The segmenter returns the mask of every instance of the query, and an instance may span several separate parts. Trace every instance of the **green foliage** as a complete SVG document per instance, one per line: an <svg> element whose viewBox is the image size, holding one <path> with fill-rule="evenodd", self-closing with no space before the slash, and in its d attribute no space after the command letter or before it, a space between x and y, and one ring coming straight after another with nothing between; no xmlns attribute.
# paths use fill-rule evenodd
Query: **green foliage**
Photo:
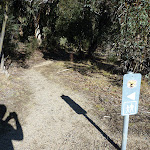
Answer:
<svg viewBox="0 0 150 150"><path fill-rule="evenodd" d="M7 16L8 18L7 23L6 21L6 26L4 39L3 46L3 51L6 57L8 56L12 56L15 50L15 48L16 44L14 39L18 37L18 24L17 24L14 16L12 15L11 10L12 9L8 9L8 3L9 2L5 1L4 2L0 4L1 8L0 10L1 12L0 19L1 17L0 22L1 25L4 19L4 16ZM10 2L10 8L11 6L12 2L11 4Z"/></svg>
<svg viewBox="0 0 150 150"><path fill-rule="evenodd" d="M67 0L65 1L60 1L59 6L58 17L56 26L60 37L64 37L67 38L68 44L73 46L74 47L70 47L73 51L77 49L78 51L90 56L87 57L92 57L93 52L95 51L99 44L101 44L103 40L107 40L108 38L108 34L113 33L114 33L114 30L112 24L111 16L113 16L111 8L109 5L109 3L105 3L105 1L101 1L99 4L96 0L91 2L91 1L68 0Z"/></svg>
<svg viewBox="0 0 150 150"><path fill-rule="evenodd" d="M146 70L148 71L145 70L149 67L148 66L144 66L144 63L148 63L150 56L149 50L150 48L148 44L148 40L147 38L149 34L150 29L150 25L149 21L150 21L149 17L149 13L150 9L149 1L147 0L144 1L140 0L141 1L136 1L133 3L125 3L123 9L124 10L120 18L119 17L121 28L121 33L119 46L121 54L121 58L125 61L128 66L124 66L122 67L126 67L126 71L141 72L146 73L150 71Z"/></svg>
<svg viewBox="0 0 150 150"><path fill-rule="evenodd" d="M117 62L117 59L116 55L109 55L107 58L108 63L109 62L113 62L113 63Z"/></svg>
<svg viewBox="0 0 150 150"><path fill-rule="evenodd" d="M60 45L64 47L66 47L68 40L67 42L67 38L61 37L60 40Z"/></svg>
<svg viewBox="0 0 150 150"><path fill-rule="evenodd" d="M5 3L8 3L8 8L7 12L8 18L6 29L5 37L4 41L3 50L5 54L6 58L8 56L10 56L11 59L16 59L20 56L16 56L20 53L17 52L17 49L19 41L25 42L27 40L30 42L26 43L26 56L29 57L29 54L32 54L32 51L34 51L36 46L36 43L34 38L33 37L31 38L30 36L33 36L35 32L34 25L34 19L35 11L37 14L37 10L34 8L39 9L38 7L34 7L37 6L39 5L35 5L32 7L29 2L23 0L19 0L9 1L10 0L2 2L0 4L1 7L0 12L3 12L1 13L0 14L0 24L2 24L2 20L5 10ZM22 35L19 33L22 32ZM32 48L33 50L31 50Z"/></svg>
<svg viewBox="0 0 150 150"><path fill-rule="evenodd" d="M42 31L42 36L43 40L41 48L42 46L44 49L51 50L55 49L59 43L59 39L58 34L56 28L56 22L58 17L57 14L58 0L54 1L52 2L54 3L47 3L43 5L40 11L40 18L39 22L41 33Z"/></svg>
<svg viewBox="0 0 150 150"><path fill-rule="evenodd" d="M26 41L25 46L25 59L30 59L30 58L35 51L36 49L37 51L38 45L37 39L33 36L29 36L28 39L28 41Z"/></svg>
<svg viewBox="0 0 150 150"><path fill-rule="evenodd" d="M19 37L19 31L18 33L19 29L19 24L16 24L16 20L14 18L10 13L8 16L9 20L8 18L6 29L4 41L3 50L6 57L8 56L13 57L15 57L16 50L15 50L17 46L17 40Z"/></svg>

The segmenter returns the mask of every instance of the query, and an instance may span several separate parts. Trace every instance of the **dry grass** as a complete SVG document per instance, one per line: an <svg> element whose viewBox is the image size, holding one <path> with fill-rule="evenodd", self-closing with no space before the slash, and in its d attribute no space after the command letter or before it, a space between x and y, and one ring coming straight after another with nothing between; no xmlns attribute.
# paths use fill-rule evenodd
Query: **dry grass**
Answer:
<svg viewBox="0 0 150 150"><path fill-rule="evenodd" d="M21 72L17 71L16 73L16 71L12 73L9 78L7 78L2 74L0 74L0 103L5 105L7 108L7 113L5 115L5 119L9 114L11 112L16 112L21 118L19 119L24 120L25 114L29 113L25 110L27 110L26 105L29 101L30 100L29 98L31 94L31 93L28 86L23 82L22 77L23 73L22 75ZM24 122L23 120L22 122Z"/></svg>
<svg viewBox="0 0 150 150"><path fill-rule="evenodd" d="M75 91L81 92L86 95L87 98L91 100L95 109L94 114L98 115L100 119L103 119L103 123L110 127L113 133L117 132L122 133L123 119L121 115L121 109L122 87L122 80L123 76L119 76L114 74L110 74L110 73L103 70L94 70L95 68L90 64L89 63L85 64L78 64L67 62L57 62L56 60L56 62L50 65L43 68L41 68L41 73L45 75L48 78L66 87ZM130 130L129 134L137 136L139 136L142 138L148 137L149 133L149 126L147 125L149 122L149 99L150 95L147 83L143 80L142 79L141 92L139 107L139 111L138 114L130 117ZM108 119L107 117L105 118L104 116L108 116Z"/></svg>

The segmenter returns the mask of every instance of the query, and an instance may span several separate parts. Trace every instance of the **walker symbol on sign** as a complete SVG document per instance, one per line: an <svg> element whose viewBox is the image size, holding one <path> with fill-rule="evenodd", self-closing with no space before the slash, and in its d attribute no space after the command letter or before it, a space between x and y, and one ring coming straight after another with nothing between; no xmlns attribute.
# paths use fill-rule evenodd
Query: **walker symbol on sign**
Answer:
<svg viewBox="0 0 150 150"><path fill-rule="evenodd" d="M130 107L128 104L126 110L127 113L131 113L134 112L133 107L134 109L134 105L131 103Z"/></svg>
<svg viewBox="0 0 150 150"><path fill-rule="evenodd" d="M135 101L131 102L128 102L124 103L124 107L123 112L125 115L131 115L136 113L136 108L137 102Z"/></svg>

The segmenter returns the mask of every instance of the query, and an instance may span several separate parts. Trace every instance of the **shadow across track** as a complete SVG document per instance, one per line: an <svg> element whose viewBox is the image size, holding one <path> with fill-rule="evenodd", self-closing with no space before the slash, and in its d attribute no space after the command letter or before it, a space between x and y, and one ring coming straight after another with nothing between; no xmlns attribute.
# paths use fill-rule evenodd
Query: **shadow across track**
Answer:
<svg viewBox="0 0 150 150"><path fill-rule="evenodd" d="M87 116L87 112L75 102L69 97L64 95L62 95L61 98L74 110L77 114L81 114L95 127L106 139L107 140L118 150L121 150L119 146L112 140L111 139L108 135L97 126L95 122L94 122Z"/></svg>

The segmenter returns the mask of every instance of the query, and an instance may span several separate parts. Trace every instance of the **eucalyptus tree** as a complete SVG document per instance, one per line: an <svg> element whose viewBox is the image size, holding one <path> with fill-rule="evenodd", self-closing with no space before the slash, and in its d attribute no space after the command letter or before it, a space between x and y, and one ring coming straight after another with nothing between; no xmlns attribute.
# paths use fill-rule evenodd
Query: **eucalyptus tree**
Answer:
<svg viewBox="0 0 150 150"><path fill-rule="evenodd" d="M121 28L120 29L121 33L120 37L120 41L118 41L119 50L121 55L121 58L124 62L123 67L125 72L126 71L141 72L145 74L149 73L150 71L150 48L148 43L149 39L148 38L150 34L150 4L149 0L136 0L123 2L122 0L120 2L120 6L118 10L118 16Z"/></svg>
<svg viewBox="0 0 150 150"><path fill-rule="evenodd" d="M43 27L45 26L45 22L47 22L48 18L47 19L48 14L50 14L51 5L52 5L58 1L59 0L31 0L27 0L27 9L28 15L32 21L34 27L35 33L34 31L35 36L37 39L39 43L40 46L42 43L42 35ZM27 19L26 21L28 21Z"/></svg>

